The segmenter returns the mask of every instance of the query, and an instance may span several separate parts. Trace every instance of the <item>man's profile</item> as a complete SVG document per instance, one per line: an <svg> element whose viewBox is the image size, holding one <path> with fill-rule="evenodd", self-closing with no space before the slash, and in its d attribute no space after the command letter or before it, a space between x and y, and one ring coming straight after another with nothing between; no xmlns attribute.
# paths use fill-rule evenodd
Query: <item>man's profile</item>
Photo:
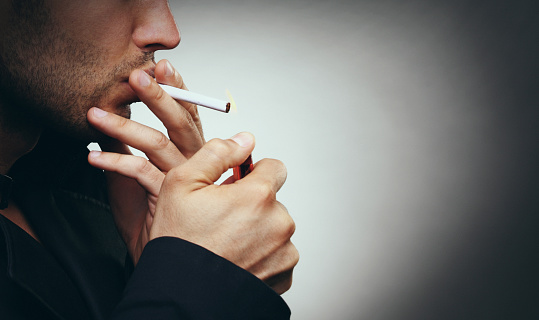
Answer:
<svg viewBox="0 0 539 320"><path fill-rule="evenodd" d="M241 133L227 140L215 139L206 143L196 105L184 102L179 103L163 92L158 83L186 89L183 79L168 60L155 62L154 52L176 48L180 41L180 34L166 0L121 1L99 0L0 0L0 173L3 178L0 195L6 204L0 211L0 313L4 319L287 319L291 312L279 295L289 289L298 254L290 239L296 228L285 207L276 200L276 194L286 180L286 169L279 160L264 159L256 164L252 173L240 181L230 178L221 185L214 184L225 171L242 163L252 152L255 143L252 134ZM145 103L167 128L168 136L130 120L130 104L137 101ZM86 145L93 140L99 142L102 151L87 152ZM131 155L127 146L142 150L148 159Z"/></svg>

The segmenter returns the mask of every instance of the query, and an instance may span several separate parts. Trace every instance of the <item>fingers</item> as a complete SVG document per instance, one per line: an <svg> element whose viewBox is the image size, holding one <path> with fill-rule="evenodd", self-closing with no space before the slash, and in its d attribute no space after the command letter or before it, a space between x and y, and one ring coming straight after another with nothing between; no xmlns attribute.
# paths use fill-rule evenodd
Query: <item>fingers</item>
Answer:
<svg viewBox="0 0 539 320"><path fill-rule="evenodd" d="M91 108L88 113L87 117L90 123L97 129L109 136L126 144L144 152L153 163L159 168L164 171L168 171L186 161L185 157L182 154L177 148L164 134L159 131L125 118L98 108Z"/></svg>
<svg viewBox="0 0 539 320"><path fill-rule="evenodd" d="M290 289L292 285L293 275L293 269L286 271L271 278L265 281L264 282L274 290L277 294L281 295Z"/></svg>
<svg viewBox="0 0 539 320"><path fill-rule="evenodd" d="M141 157L130 155L95 151L91 151L88 157L88 160L90 164L100 169L111 172L115 172L124 176L135 179L147 192L155 196L159 195L160 188L165 176L163 173L147 160Z"/></svg>
<svg viewBox="0 0 539 320"><path fill-rule="evenodd" d="M254 136L249 133L241 133L227 140L214 139L205 144L190 160L180 167L178 167L175 173L170 176L174 179L193 190L212 184L220 178L222 174L229 169L242 163L254 149L255 141Z"/></svg>
<svg viewBox="0 0 539 320"><path fill-rule="evenodd" d="M134 70L130 77L130 84L135 92L139 97L163 123L167 129L170 139L161 132L106 112L102 110L93 108L88 113L88 119L93 126L107 135L144 152L153 163L164 171L168 171L184 162L200 149L205 142L203 137L201 124L196 105L184 102L178 103L167 94L157 85L156 81L145 72L140 70ZM156 66L155 73L156 79L163 83L186 89L181 77L167 60L163 60Z"/></svg>
<svg viewBox="0 0 539 320"><path fill-rule="evenodd" d="M181 76L172 65L169 61L165 60L161 60L156 66L155 71L155 78L158 83L164 84L172 86L186 90L188 90ZM203 137L203 133L200 118L197 107L195 104L184 101L177 101L189 112L200 133L201 137Z"/></svg>
<svg viewBox="0 0 539 320"><path fill-rule="evenodd" d="M200 122L198 118L194 119L191 113L174 100L159 87L156 81L145 72L140 70L134 70L130 76L129 83L142 102L148 106L157 117L161 120L168 131L170 138L182 153L185 157L189 158L201 148L204 142L200 132Z"/></svg>
<svg viewBox="0 0 539 320"><path fill-rule="evenodd" d="M263 159L255 164L254 169L251 173L238 182L242 183L247 188L251 189L254 188L250 183L255 183L261 187L258 188L267 188L270 193L274 194L278 192L285 183L287 176L287 171L285 165L281 161L273 159Z"/></svg>
<svg viewBox="0 0 539 320"><path fill-rule="evenodd" d="M281 247L271 256L254 267L250 270L253 274L263 281L269 286L273 288L278 294L282 294L290 289L292 281L293 270L299 261L299 252L290 240L285 245Z"/></svg>
<svg viewBox="0 0 539 320"><path fill-rule="evenodd" d="M229 181L223 186L215 186L214 182L227 170L244 162L252 151L255 143L253 135L246 133L241 133L228 140L213 139L206 144L192 157L181 166L175 168L168 173L161 189L150 234L151 239L163 236L175 236L197 244L232 262L263 280L280 294L291 288L292 272L299 259L298 252L290 240L295 231L295 223L285 207L276 200L276 194L286 179L286 169L280 161L267 159L259 162L248 176L236 182Z"/></svg>

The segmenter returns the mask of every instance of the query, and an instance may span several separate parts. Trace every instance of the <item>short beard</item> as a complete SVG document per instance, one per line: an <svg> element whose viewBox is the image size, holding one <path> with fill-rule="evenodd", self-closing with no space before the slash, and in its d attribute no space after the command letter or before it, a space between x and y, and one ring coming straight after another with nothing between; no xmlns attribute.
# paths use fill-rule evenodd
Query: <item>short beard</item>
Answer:
<svg viewBox="0 0 539 320"><path fill-rule="evenodd" d="M147 53L127 59L109 71L103 70L104 58L108 54L100 49L92 47L80 40L71 38L56 26L48 10L40 0L12 0L15 13L0 49L0 103L10 108L22 118L53 130L88 142L101 140L105 137L90 125L85 116L89 109L102 103L114 103L115 113L130 118L130 102L112 101L103 101L104 97L117 82L118 77L127 74L135 68L142 67L154 59L153 53Z"/></svg>
<svg viewBox="0 0 539 320"><path fill-rule="evenodd" d="M11 0L11 6L13 10L18 19L22 19L26 21L31 21L34 23L39 23L43 24L49 21L49 17L48 12L45 7L43 0ZM47 15L42 15L43 12ZM40 19L44 17L46 19Z"/></svg>

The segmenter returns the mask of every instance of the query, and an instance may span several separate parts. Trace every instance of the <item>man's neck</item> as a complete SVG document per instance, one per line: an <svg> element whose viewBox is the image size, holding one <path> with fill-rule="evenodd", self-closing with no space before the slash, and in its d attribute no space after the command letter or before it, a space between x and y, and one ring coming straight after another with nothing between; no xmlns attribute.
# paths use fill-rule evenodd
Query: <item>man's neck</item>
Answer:
<svg viewBox="0 0 539 320"><path fill-rule="evenodd" d="M25 117L18 112L12 112L9 106L3 105L0 101L0 174L7 174L15 162L21 157L33 149L39 139L42 129L34 122L27 117Z"/></svg>
<svg viewBox="0 0 539 320"><path fill-rule="evenodd" d="M0 174L7 174L16 161L35 147L41 135L41 128L32 121L28 119L30 117L24 117L18 112L14 112L7 106L0 101ZM35 239L39 241L37 236L16 203L10 201L7 208L0 210L0 215L2 215L17 225Z"/></svg>

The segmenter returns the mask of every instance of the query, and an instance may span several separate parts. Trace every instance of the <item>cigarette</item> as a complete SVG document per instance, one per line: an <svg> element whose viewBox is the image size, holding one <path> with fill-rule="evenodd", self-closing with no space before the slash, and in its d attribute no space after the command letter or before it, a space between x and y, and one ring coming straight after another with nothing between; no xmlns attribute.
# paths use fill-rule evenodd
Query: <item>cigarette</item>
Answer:
<svg viewBox="0 0 539 320"><path fill-rule="evenodd" d="M163 90L169 94L173 99L178 100L186 101L197 105L206 107L215 110L227 113L230 111L230 102L209 97L200 94L170 86L161 84L159 84Z"/></svg>
<svg viewBox="0 0 539 320"><path fill-rule="evenodd" d="M239 166L237 166L233 168L233 172L235 180L239 180L241 179L250 173L254 168L251 155L249 155L249 157Z"/></svg>

